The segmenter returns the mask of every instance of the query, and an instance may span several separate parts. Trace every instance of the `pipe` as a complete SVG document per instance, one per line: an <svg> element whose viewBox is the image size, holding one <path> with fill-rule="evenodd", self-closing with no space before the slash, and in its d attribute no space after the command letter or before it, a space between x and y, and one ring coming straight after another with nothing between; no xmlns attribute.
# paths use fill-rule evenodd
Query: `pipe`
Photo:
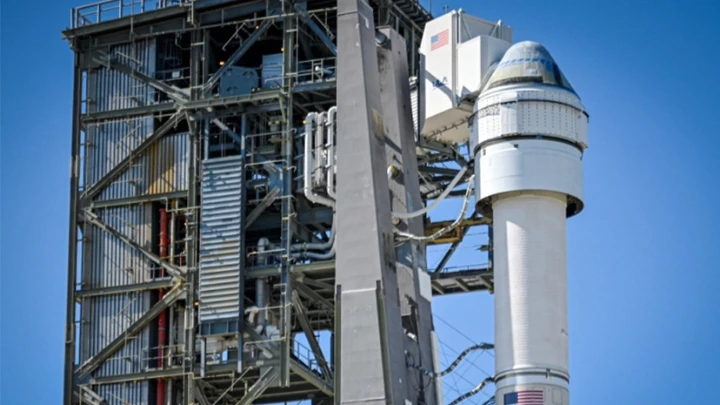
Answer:
<svg viewBox="0 0 720 405"><path fill-rule="evenodd" d="M323 112L318 115L315 131L314 158L314 164L313 175L316 185L321 185L323 178L323 169L325 164L323 156L323 147L325 142L324 139L326 119L327 114Z"/></svg>
<svg viewBox="0 0 720 405"><path fill-rule="evenodd" d="M158 345L157 360L157 369L164 369L164 348L167 344L167 311L163 310L158 316L158 320L157 325L158 329L157 336ZM159 252L161 260L167 260L168 254L168 248L170 243L168 235L168 225L169 221L166 209L162 208L159 211L160 219L159 242ZM159 378L156 385L156 404L161 405L165 405L165 379ZM162 301L165 295L165 291L161 289L158 294L158 301ZM160 274L161 277L165 277L164 270L161 267Z"/></svg>
<svg viewBox="0 0 720 405"><path fill-rule="evenodd" d="M300 243L291 245L291 251L314 250L324 250L329 249L333 246L335 241L336 227L336 221L334 216L330 231L331 233L330 237L327 242L313 243Z"/></svg>
<svg viewBox="0 0 720 405"><path fill-rule="evenodd" d="M304 148L304 194L308 201L334 208L336 202L326 197L318 195L312 192L312 158L311 156L312 150L311 146L312 140L313 127L316 122L317 113L309 113L306 118Z"/></svg>
<svg viewBox="0 0 720 405"><path fill-rule="evenodd" d="M262 278L257 278L256 281L256 297L255 301L257 306L259 309L257 320L258 329L264 328L266 321L266 306L267 306L265 293L265 289L266 281Z"/></svg>
<svg viewBox="0 0 720 405"><path fill-rule="evenodd" d="M335 147L335 124L337 113L337 107L329 108L328 115L328 166L327 183L326 187L328 196L334 200L336 200L335 183L335 171L336 167Z"/></svg>
<svg viewBox="0 0 720 405"><path fill-rule="evenodd" d="M469 168L465 165L456 175L448 186L443 192L440 196L438 196L432 204L420 210L414 212L406 213L392 212L391 214L393 218L404 219L408 219L416 217L424 214L435 208L438 204L444 200L457 185Z"/></svg>
<svg viewBox="0 0 720 405"><path fill-rule="evenodd" d="M335 245L333 244L331 248L328 252L324 253L307 252L299 253L295 253L291 254L291 258L310 258L320 260L325 260L333 258L335 255Z"/></svg>

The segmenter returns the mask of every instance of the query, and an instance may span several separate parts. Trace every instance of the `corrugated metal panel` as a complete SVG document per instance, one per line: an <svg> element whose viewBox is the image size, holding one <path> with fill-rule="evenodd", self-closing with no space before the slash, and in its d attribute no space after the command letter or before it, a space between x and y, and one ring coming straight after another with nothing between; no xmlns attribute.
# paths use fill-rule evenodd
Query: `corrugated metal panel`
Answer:
<svg viewBox="0 0 720 405"><path fill-rule="evenodd" d="M240 227L242 174L241 157L234 156L226 158L203 161L202 198L202 207L200 229L200 269L199 292L200 296L199 315L200 322L238 317L239 283L239 266L244 254L240 249L241 231Z"/></svg>
<svg viewBox="0 0 720 405"><path fill-rule="evenodd" d="M119 336L135 321L149 309L149 292L139 292L122 295L104 296L91 298L86 301L88 309L85 313L84 319L85 323L83 340L87 341L87 353L90 357L96 354L115 338ZM127 339L125 345L93 373L95 377L141 372L143 368L143 356L147 356L149 332L145 330L132 338Z"/></svg>
<svg viewBox="0 0 720 405"><path fill-rule="evenodd" d="M104 385L97 387L96 392L110 405L145 405L149 403L148 399L149 397L148 386L148 382L135 382L131 383Z"/></svg>
<svg viewBox="0 0 720 405"><path fill-rule="evenodd" d="M110 287L149 281L154 277L154 264L139 252L108 233L93 226L86 232L85 254L83 272L83 282L85 288L95 288ZM150 247L152 233L152 219L149 213L149 207L136 205L135 206L101 209L95 211L99 218L108 225L129 237L142 246Z"/></svg>
<svg viewBox="0 0 720 405"><path fill-rule="evenodd" d="M156 91L148 85L126 74L102 67L90 71L88 83L88 112L96 112L137 107L155 103L157 99ZM109 55L137 70L152 77L155 73L156 61L156 44L154 39L147 39L126 44L114 46L109 50Z"/></svg>
<svg viewBox="0 0 720 405"><path fill-rule="evenodd" d="M85 288L107 287L146 281L152 279L154 265L138 252L102 230L89 226L85 232L87 239L84 245L83 258L83 283ZM126 294L86 298L82 306L81 340L80 357L82 362L95 355L107 344L125 331L129 325L145 313L150 308L150 292L136 292ZM101 220L129 237L142 246L150 247L152 240L152 230L151 207L146 205L103 209L99 209L95 211ZM149 345L149 330L146 329L135 337L127 340L124 346L93 373L95 377L142 372L144 361ZM110 385L98 387L98 393L110 404L146 404L148 396L148 382Z"/></svg>
<svg viewBox="0 0 720 405"><path fill-rule="evenodd" d="M98 196L97 200L108 200L146 195L160 194L187 190L188 181L189 138L187 133L180 133L164 137L146 151L135 163L104 190ZM108 153L112 154L114 151L108 149Z"/></svg>
<svg viewBox="0 0 720 405"><path fill-rule="evenodd" d="M126 157L148 136L153 133L153 120L151 116L145 116L132 119L110 121L99 124L90 125L87 132L86 169L85 183L88 188L96 183L115 166ZM142 173L141 166L135 165L115 183L111 191L106 192L106 197L116 195L134 195L135 189L134 182L142 180Z"/></svg>
<svg viewBox="0 0 720 405"><path fill-rule="evenodd" d="M131 168L99 195L100 199L126 198L150 192L176 191L187 188L187 134L178 134L167 138L144 156L140 157ZM86 240L83 244L83 288L102 288L149 281L155 276L154 265L137 251L108 234L87 224L84 234ZM82 362L96 354L106 345L125 331L129 325L145 313L150 308L150 292L139 292L127 294L95 297L85 299L82 306L81 340L80 355ZM87 144L85 160L85 186L89 187L96 183L154 131L152 115L91 125L87 129ZM101 67L88 72L88 113L150 105L158 101L157 92L149 86L123 73ZM152 219L150 207L137 205L119 208L99 209L95 212L101 220L131 238L140 245L150 249L152 242ZM142 372L149 345L149 329L132 338L124 346L94 372L93 377ZM149 39L112 47L108 55L152 77L155 73L156 49L155 40ZM147 381L142 382L99 386L98 393L110 404L147 404L149 396Z"/></svg>

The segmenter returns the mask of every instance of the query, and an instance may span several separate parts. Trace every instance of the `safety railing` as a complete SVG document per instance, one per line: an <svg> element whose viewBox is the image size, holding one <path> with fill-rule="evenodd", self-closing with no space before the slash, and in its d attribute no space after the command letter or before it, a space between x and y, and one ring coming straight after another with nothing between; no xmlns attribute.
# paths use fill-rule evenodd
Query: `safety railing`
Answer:
<svg viewBox="0 0 720 405"><path fill-rule="evenodd" d="M180 4L187 0L107 0L78 7L72 9L71 22L71 28L76 28L113 20L125 17Z"/></svg>
<svg viewBox="0 0 720 405"><path fill-rule="evenodd" d="M439 272L444 273L454 273L486 269L488 268L488 263L481 263L483 264L462 265L445 267Z"/></svg>

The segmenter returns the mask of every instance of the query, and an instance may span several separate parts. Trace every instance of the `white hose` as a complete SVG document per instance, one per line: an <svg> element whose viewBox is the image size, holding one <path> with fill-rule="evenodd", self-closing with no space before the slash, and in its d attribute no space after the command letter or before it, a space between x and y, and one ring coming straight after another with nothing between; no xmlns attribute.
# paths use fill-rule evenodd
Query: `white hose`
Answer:
<svg viewBox="0 0 720 405"><path fill-rule="evenodd" d="M407 219L416 217L424 214L430 211L435 208L438 204L444 200L457 185L469 168L466 166L460 170L440 196L438 196L432 204L418 211L413 212L409 213L401 213L393 212L391 213L392 217L400 219Z"/></svg>
<svg viewBox="0 0 720 405"><path fill-rule="evenodd" d="M460 225L465 216L469 202L472 195L474 174L468 179L468 185L461 210L460 214L453 223L443 228L428 236L419 236L397 230L395 230L395 234L407 240L413 240L423 242L431 241L436 239Z"/></svg>

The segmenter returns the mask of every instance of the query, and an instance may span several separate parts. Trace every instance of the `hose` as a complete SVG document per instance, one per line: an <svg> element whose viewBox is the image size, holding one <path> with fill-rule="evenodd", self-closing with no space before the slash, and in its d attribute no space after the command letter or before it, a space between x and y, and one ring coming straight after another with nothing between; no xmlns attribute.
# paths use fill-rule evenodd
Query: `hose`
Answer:
<svg viewBox="0 0 720 405"><path fill-rule="evenodd" d="M436 239L455 228L461 223L465 216L470 198L471 198L473 189L474 188L473 184L474 174L468 179L468 185L460 213L453 223L443 228L428 236L420 236L397 230L395 230L395 234L405 239L400 242L411 240L423 242L431 241Z"/></svg>
<svg viewBox="0 0 720 405"><path fill-rule="evenodd" d="M448 374L454 370L462 361L468 354L474 351L481 350L490 350L494 349L494 345L489 343L481 343L472 346L464 350L456 359L451 365L444 370L440 372L434 372L426 369L419 365L413 363L407 360L406 366L414 368L420 371L427 376L433 378L442 377Z"/></svg>
<svg viewBox="0 0 720 405"><path fill-rule="evenodd" d="M470 397L475 395L481 391L490 383L494 382L494 379L491 377L489 377L484 380L477 386L471 390L452 401L447 405L456 405L461 402ZM494 403L494 400L491 402Z"/></svg>
<svg viewBox="0 0 720 405"><path fill-rule="evenodd" d="M457 185L463 177L469 168L465 165L456 175L451 182L447 187L435 200L432 204L420 210L414 212L408 213L402 213L392 212L391 214L393 218L404 219L408 219L416 217L424 214L435 208L440 203L444 200Z"/></svg>

